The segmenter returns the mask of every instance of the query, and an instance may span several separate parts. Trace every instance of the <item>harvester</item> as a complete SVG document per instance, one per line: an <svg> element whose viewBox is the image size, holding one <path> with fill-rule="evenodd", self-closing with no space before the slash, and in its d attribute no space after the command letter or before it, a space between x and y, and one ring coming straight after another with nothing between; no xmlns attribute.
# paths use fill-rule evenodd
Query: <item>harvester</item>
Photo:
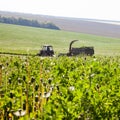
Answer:
<svg viewBox="0 0 120 120"><path fill-rule="evenodd" d="M85 46L78 48L74 48L73 49L72 44L77 41L79 40L74 40L70 42L69 48L69 52L67 53L61 53L57 56L66 56L64 55L68 56L72 56L83 55L87 55L92 56L94 53L94 48L92 47L83 47Z"/></svg>
<svg viewBox="0 0 120 120"><path fill-rule="evenodd" d="M86 47L74 48L73 49L72 44L77 41L79 40L74 40L70 42L69 48L69 52L67 53L61 53L57 56L72 56L83 55L87 55L92 56L94 53L94 48L92 47ZM37 55L40 56L54 56L54 53L53 46L49 45L44 45Z"/></svg>
<svg viewBox="0 0 120 120"><path fill-rule="evenodd" d="M69 48L69 52L67 53L61 53L57 56L72 56L83 55L87 55L92 56L94 53L94 48L92 47L86 47L74 48L73 49L72 44L77 41L79 40L74 40L70 42ZM35 55L39 56L49 56L53 57L54 56L54 52L53 47L52 45L45 45L41 48L43 49L38 52L40 53L35 54L37 55L27 54L23 54L15 53L11 53L7 52L9 53L1 52L0 53L1 54L16 55L33 56L37 56Z"/></svg>

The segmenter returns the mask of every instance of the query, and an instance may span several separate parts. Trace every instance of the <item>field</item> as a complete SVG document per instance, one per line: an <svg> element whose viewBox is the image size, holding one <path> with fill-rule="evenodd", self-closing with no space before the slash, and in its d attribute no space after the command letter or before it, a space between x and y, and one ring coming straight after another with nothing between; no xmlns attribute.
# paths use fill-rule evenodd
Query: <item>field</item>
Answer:
<svg viewBox="0 0 120 120"><path fill-rule="evenodd" d="M120 120L120 88L119 90L120 82L120 39L97 36L86 34L71 32L62 31L58 31L28 27L18 26L16 25L0 24L0 52L8 52L19 53L36 54L39 50L43 44L52 44L57 55L60 52L68 52L68 49L70 41L76 39L81 40L73 45L77 47L82 46L93 46L95 49L95 55L91 57L89 56L67 57L49 57L27 56L20 56L0 55L0 120L5 120L9 119L14 120L76 120L114 120Z"/></svg>
<svg viewBox="0 0 120 120"><path fill-rule="evenodd" d="M24 18L27 19L32 20L36 20L40 22L47 22L45 21L53 23L58 26L61 30L76 32L80 33L91 34L101 36L111 37L120 38L120 21L101 20L91 19L79 18L63 17L43 15L28 14L18 13L10 12L0 11L0 15L6 17Z"/></svg>
<svg viewBox="0 0 120 120"><path fill-rule="evenodd" d="M0 24L0 51L2 52L6 52L31 53L35 54L41 49L42 45L47 44L52 44L56 53L57 54L61 52L68 52L70 40L71 41L75 39L76 39L80 40L73 45L74 46L78 47L85 46L93 46L95 50L95 55L112 55L110 56L116 55L120 55L120 39L114 38L110 38L101 36L97 36L88 34L77 33L73 32L59 31L55 30L43 29L28 27L14 25L4 24Z"/></svg>
<svg viewBox="0 0 120 120"><path fill-rule="evenodd" d="M116 120L120 119L120 92L119 88L120 84L120 57L80 57L82 58L74 57L70 58L66 57L56 58L48 58L30 57L26 57L18 56L20 57L8 56L0 56L1 63L0 70L0 86L1 84L0 91L0 113L1 119L11 118L15 120L24 120L28 119L33 120L39 119L37 120L56 120L54 119L63 120L79 120L84 119L97 120L95 119L104 120Z"/></svg>

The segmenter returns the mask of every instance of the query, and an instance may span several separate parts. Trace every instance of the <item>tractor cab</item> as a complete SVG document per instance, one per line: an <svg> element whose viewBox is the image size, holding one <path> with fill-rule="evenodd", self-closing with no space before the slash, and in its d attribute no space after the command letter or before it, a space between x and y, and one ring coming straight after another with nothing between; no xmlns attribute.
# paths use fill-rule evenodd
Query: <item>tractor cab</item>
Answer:
<svg viewBox="0 0 120 120"><path fill-rule="evenodd" d="M53 46L49 45L45 45L42 47L42 51L41 49L40 52L36 55L43 56L53 56L54 54Z"/></svg>

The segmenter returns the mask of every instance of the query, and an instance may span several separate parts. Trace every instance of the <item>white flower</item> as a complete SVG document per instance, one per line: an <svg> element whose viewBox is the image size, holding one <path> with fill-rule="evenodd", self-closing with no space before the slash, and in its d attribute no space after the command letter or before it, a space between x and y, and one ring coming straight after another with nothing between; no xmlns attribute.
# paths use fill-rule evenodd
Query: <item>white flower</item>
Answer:
<svg viewBox="0 0 120 120"><path fill-rule="evenodd" d="M51 93L49 91L48 93L44 93L43 98L47 98L50 97Z"/></svg>
<svg viewBox="0 0 120 120"><path fill-rule="evenodd" d="M69 90L74 91L75 89L75 87L74 86L70 86L69 89Z"/></svg>
<svg viewBox="0 0 120 120"><path fill-rule="evenodd" d="M18 116L18 117L26 115L26 111L22 111L22 109L17 110L19 111L13 112L13 115Z"/></svg>
<svg viewBox="0 0 120 120"><path fill-rule="evenodd" d="M95 75L94 73L89 76L93 77L95 76Z"/></svg>

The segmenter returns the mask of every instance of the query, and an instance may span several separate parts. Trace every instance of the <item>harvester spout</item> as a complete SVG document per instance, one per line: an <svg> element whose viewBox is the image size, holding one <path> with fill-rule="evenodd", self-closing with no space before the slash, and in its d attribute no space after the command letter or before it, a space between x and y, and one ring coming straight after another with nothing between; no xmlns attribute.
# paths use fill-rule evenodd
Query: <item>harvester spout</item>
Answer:
<svg viewBox="0 0 120 120"><path fill-rule="evenodd" d="M79 40L74 40L70 42L69 49L69 54L71 57L71 54L72 44L77 41Z"/></svg>

